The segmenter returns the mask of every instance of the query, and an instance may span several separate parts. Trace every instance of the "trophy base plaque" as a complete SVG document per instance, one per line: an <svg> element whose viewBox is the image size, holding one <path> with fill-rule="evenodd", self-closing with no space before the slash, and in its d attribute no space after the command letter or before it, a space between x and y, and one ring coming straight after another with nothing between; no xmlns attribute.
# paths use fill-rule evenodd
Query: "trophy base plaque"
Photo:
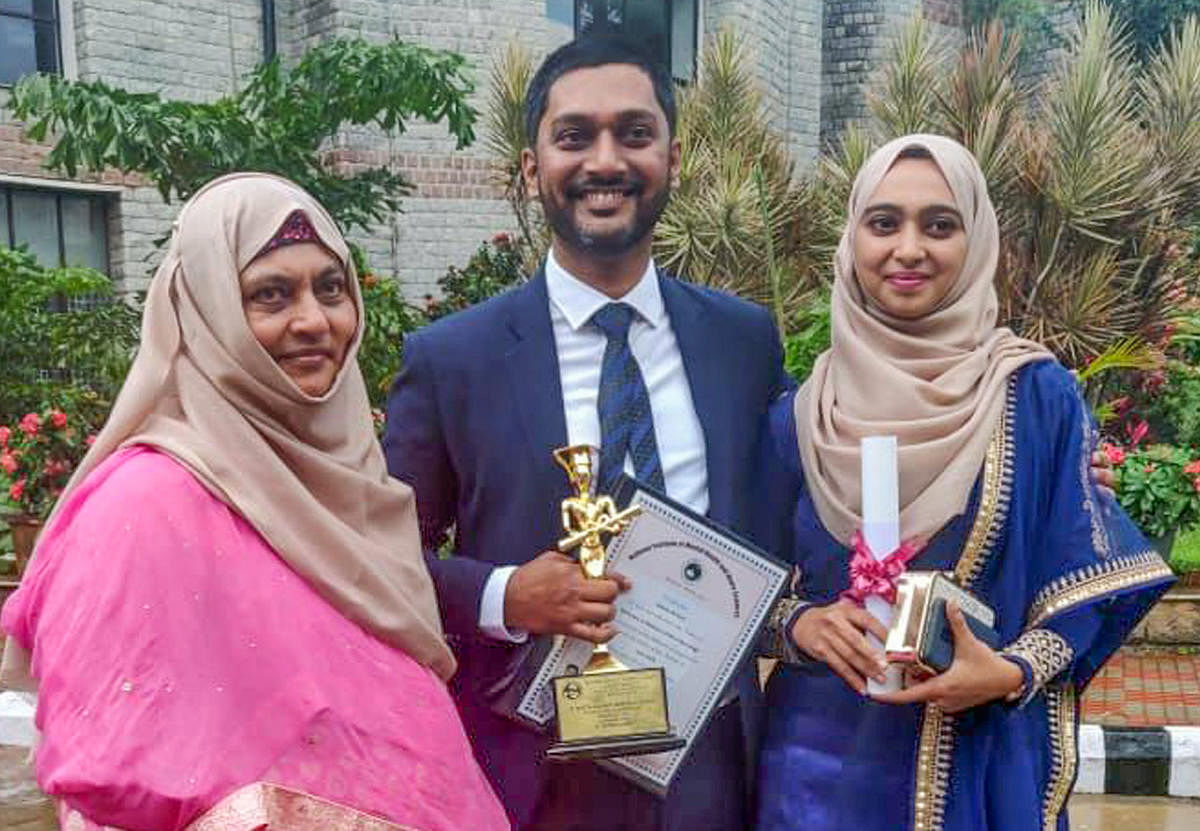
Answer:
<svg viewBox="0 0 1200 831"><path fill-rule="evenodd" d="M684 747L686 741L672 732L668 718L664 670L660 668L610 670L557 677L552 682L557 719L558 741L547 750L547 758L562 761L582 759L596 759L659 753Z"/></svg>

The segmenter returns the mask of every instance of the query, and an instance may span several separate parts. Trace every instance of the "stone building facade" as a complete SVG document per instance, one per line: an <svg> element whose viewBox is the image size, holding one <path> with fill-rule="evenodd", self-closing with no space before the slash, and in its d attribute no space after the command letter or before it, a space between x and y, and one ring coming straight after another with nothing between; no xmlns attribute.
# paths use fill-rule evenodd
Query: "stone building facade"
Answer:
<svg viewBox="0 0 1200 831"><path fill-rule="evenodd" d="M517 39L539 58L573 36L580 15L651 13L669 0L601 0L191 0L30 0L2 6L19 10L0 23L23 51L16 61L0 57L0 86L23 68L20 59L74 78L103 81L135 91L153 91L183 99L205 101L226 95L265 55L270 43L285 60L295 60L307 49L332 37L397 38L462 53L474 68L481 102L491 63L509 41ZM862 89L893 27L920 13L953 34L961 30L961 0L670 0L673 69L679 78L693 77L696 46L717 29L730 25L747 40L770 113L801 166L814 160L821 145L866 111ZM332 161L347 170L386 163L417 185L402 212L361 240L376 270L396 276L414 299L432 291L448 264L462 264L482 241L513 224L481 144L457 152L444 127L414 123L408 132L391 140L367 130L346 131L330 149ZM65 180L40 166L49 148L27 140L9 112L0 109L0 244L29 241L45 260L69 261L75 256L104 268L126 290L143 288L158 256L154 241L166 232L178 205L164 205L157 192L136 178L111 173Z"/></svg>

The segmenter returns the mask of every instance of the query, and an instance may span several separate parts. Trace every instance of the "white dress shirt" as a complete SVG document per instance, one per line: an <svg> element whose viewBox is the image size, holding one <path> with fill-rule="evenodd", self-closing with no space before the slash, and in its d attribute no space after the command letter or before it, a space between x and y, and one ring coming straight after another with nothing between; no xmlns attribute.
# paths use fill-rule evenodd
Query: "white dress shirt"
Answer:
<svg viewBox="0 0 1200 831"><path fill-rule="evenodd" d="M662 472L668 496L700 514L706 514L709 505L705 441L674 332L664 304L654 262L650 261L639 282L618 300L636 310L629 332L629 346L640 368L648 392ZM568 273L549 252L545 268L551 320L557 351L568 443L601 446L598 398L602 361L608 338L588 321L596 311L614 300ZM526 634L510 632L503 625L503 601L508 579L516 567L507 566L494 569L485 587L480 610L480 629L492 638L520 642ZM628 454L625 461L626 473L634 473Z"/></svg>

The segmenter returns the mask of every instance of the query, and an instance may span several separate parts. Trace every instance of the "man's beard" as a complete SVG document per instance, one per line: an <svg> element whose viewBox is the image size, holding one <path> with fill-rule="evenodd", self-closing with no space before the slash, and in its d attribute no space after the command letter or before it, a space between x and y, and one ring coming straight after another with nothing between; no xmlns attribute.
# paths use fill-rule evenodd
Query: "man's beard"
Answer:
<svg viewBox="0 0 1200 831"><path fill-rule="evenodd" d="M541 200L544 215L555 236L577 250L605 258L620 256L633 248L651 232L665 209L670 197L670 189L665 187L648 198L642 197L644 189L640 182L634 181L634 196L637 202L632 223L625 228L599 234L586 233L573 220L574 203L578 202L580 192L589 188L599 188L629 186L630 182L590 181L583 185L568 187L567 192L567 206L561 208L544 195ZM550 190L544 187L541 192L546 195Z"/></svg>

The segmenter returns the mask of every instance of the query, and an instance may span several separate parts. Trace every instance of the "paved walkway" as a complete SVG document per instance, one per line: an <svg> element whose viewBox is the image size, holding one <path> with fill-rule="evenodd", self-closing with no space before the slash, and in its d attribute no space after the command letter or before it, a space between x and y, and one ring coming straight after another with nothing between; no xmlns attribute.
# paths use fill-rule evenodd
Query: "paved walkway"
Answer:
<svg viewBox="0 0 1200 831"><path fill-rule="evenodd" d="M1084 697L1082 722L1110 726L1142 727L1172 725L1200 726L1200 654L1181 654L1177 651L1153 651L1127 648L1120 651L1109 661L1093 681Z"/></svg>

